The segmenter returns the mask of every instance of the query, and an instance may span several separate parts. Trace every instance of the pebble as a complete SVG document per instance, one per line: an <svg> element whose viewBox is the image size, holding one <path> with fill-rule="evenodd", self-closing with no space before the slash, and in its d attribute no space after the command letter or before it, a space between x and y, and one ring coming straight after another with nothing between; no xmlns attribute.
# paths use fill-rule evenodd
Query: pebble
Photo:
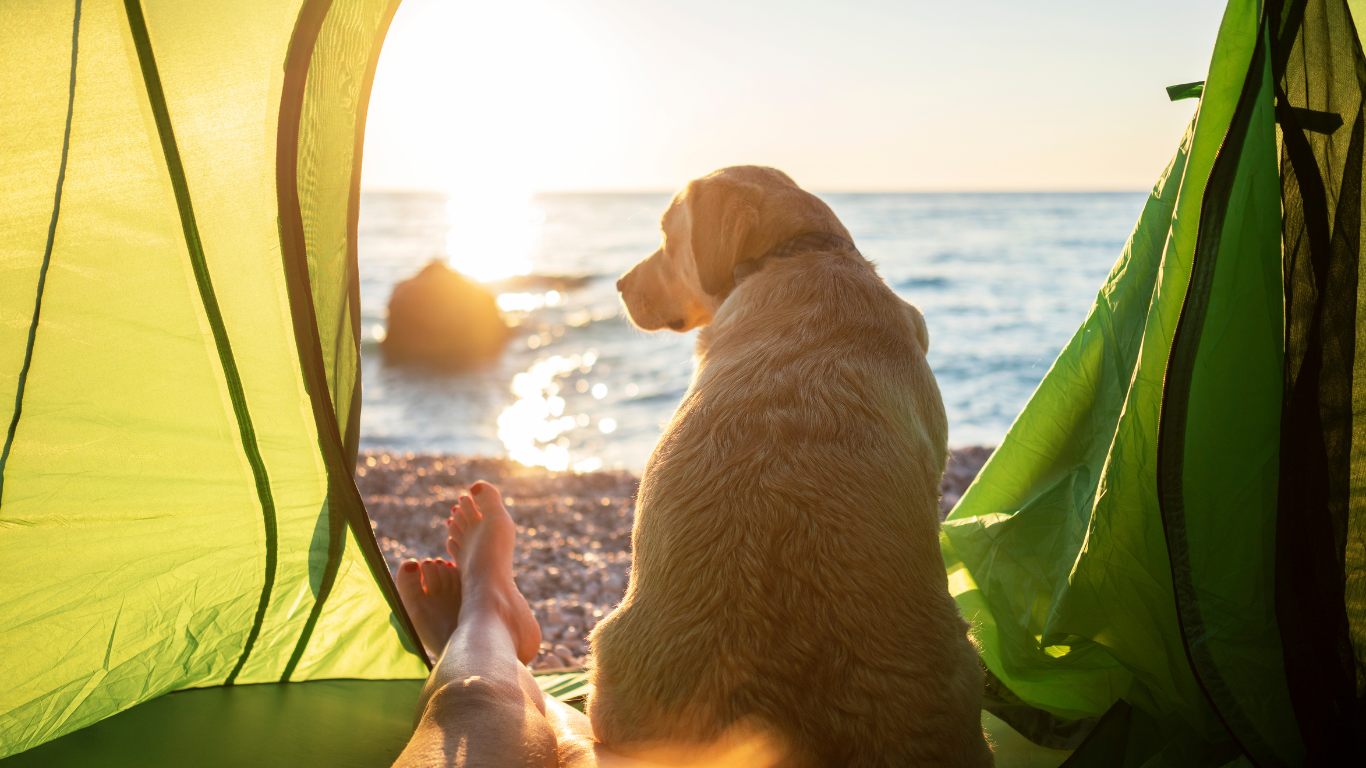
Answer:
<svg viewBox="0 0 1366 768"><path fill-rule="evenodd" d="M946 516L960 499L992 454L995 448L979 446L970 446L950 451L944 476L941 482L941 497L940 501L941 515Z"/></svg>
<svg viewBox="0 0 1366 768"><path fill-rule="evenodd" d="M533 669L576 668L585 665L589 632L621 601L629 581L631 536L638 479L626 471L575 473L529 468L506 459L461 457L449 455L367 451L358 457L356 479L381 548L392 572L407 558L447 558L445 521L461 493L479 479L498 485L519 533L514 558L514 578L541 625L543 643ZM942 486L941 512L946 515L991 454L991 448L972 447L952 451Z"/></svg>
<svg viewBox="0 0 1366 768"><path fill-rule="evenodd" d="M578 658L575 652L562 643L554 647L552 652L556 656L567 666L575 666L578 662Z"/></svg>

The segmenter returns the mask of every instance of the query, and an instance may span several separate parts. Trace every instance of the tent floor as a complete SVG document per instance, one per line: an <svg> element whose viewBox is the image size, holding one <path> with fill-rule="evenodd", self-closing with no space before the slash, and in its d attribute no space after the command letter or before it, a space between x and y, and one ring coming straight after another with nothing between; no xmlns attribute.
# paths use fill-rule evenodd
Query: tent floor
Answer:
<svg viewBox="0 0 1366 768"><path fill-rule="evenodd" d="M208 768L323 766L341 768L383 768L392 764L411 735L413 715L423 680L328 680L297 683L246 685L187 690L159 697L88 727L0 761L0 768L55 768L99 766L103 768L155 768L189 766ZM985 711L982 722L996 749L997 768L1057 768L1070 753L1040 748ZM587 681L581 672L537 675L541 687L552 695L567 699L582 693Z"/></svg>
<svg viewBox="0 0 1366 768"><path fill-rule="evenodd" d="M423 680L327 680L297 683L246 685L187 690L164 695L23 753L1 760L3 768L59 768L81 766L154 768L162 766L194 766L212 768L246 766L336 766L340 768L374 768L391 765L411 735L414 711Z"/></svg>

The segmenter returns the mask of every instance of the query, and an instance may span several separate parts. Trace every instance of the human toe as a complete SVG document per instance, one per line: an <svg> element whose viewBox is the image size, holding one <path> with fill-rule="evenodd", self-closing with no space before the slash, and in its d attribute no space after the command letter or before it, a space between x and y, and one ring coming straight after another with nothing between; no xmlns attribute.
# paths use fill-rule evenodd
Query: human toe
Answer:
<svg viewBox="0 0 1366 768"><path fill-rule="evenodd" d="M432 579L426 588L429 594L436 594L445 595L451 592L453 588L458 591L458 577L453 563L443 559L433 559L434 566L432 570Z"/></svg>
<svg viewBox="0 0 1366 768"><path fill-rule="evenodd" d="M461 534L453 518L447 520L448 537L446 541L446 549L448 553L453 559L457 557L461 549Z"/></svg>
<svg viewBox="0 0 1366 768"><path fill-rule="evenodd" d="M422 561L420 565L422 580L422 586L425 592L430 595L440 590L442 584L441 577L445 569L441 564L441 560L428 558Z"/></svg>
<svg viewBox="0 0 1366 768"><path fill-rule="evenodd" d="M485 509L485 505L495 505L502 508L503 502L500 493L496 487L489 483L481 480L476 482L470 486L469 491L470 495L472 496L476 506L481 512Z"/></svg>
<svg viewBox="0 0 1366 768"><path fill-rule="evenodd" d="M471 527L479 522L483 517L472 496L467 493L460 496L458 503L459 514L458 517L463 518L459 521L462 531L468 531Z"/></svg>
<svg viewBox="0 0 1366 768"><path fill-rule="evenodd" d="M422 578L418 561L410 559L403 562L395 575L395 582L401 598L405 604L413 605L424 596Z"/></svg>

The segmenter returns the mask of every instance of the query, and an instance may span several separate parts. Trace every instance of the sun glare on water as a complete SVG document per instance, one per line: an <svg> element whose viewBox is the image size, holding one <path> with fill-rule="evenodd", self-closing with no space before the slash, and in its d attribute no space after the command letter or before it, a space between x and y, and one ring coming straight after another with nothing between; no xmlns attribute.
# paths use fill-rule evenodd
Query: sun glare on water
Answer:
<svg viewBox="0 0 1366 768"><path fill-rule="evenodd" d="M600 458L590 457L573 462L569 448L570 442L564 433L590 423L587 414L572 415L565 412L566 400L560 396L560 383L556 380L575 372L587 373L597 360L597 353L590 349L587 353L565 356L555 355L535 363L530 369L514 376L511 389L518 399L503 411L497 421L499 438L507 449L510 458L528 466L543 466L552 471L563 471L572 467L577 472L593 471L602 467ZM617 426L612 419L601 419L600 430L609 433Z"/></svg>
<svg viewBox="0 0 1366 768"><path fill-rule="evenodd" d="M469 277L486 283L531 273L533 257L544 215L527 193L500 191L487 185L474 185L449 194L447 209L447 253L451 266ZM572 442L566 432L591 425L593 420L587 413L567 414L559 380L573 373L587 374L596 364L597 352L590 350L576 354L559 354L537 360L529 369L514 376L510 389L517 399L497 418L498 436L512 460L528 466L542 466L552 471L592 472L604 465L599 457L571 454ZM497 295L498 308L515 318L562 305L568 298L555 289L543 292L507 292ZM528 336L526 345L532 349L553 342L546 333ZM603 435L615 431L617 422L610 418L599 418L596 426ZM592 396L599 401L606 395L606 385L598 383Z"/></svg>
<svg viewBox="0 0 1366 768"><path fill-rule="evenodd" d="M562 297L558 291L552 290L544 294L526 293L508 293L500 294L497 298L498 307L506 312L530 312L548 306L552 307L561 303Z"/></svg>

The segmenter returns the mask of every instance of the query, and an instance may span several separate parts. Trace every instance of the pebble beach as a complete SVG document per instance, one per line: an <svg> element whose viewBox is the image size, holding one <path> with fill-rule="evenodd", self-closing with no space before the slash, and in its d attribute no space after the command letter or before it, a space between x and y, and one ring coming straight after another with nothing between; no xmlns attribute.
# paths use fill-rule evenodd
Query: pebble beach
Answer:
<svg viewBox="0 0 1366 768"><path fill-rule="evenodd" d="M417 453L366 451L358 457L356 479L391 572L406 558L445 558L445 523L451 507L470 484L482 479L498 486L519 533L514 562L516 583L535 613L544 635L540 654L531 666L537 670L580 667L588 649L587 634L624 596L632 560L630 542L638 477L626 471L552 472L503 459ZM993 450L982 446L952 450L941 488L941 512L946 514L975 477Z"/></svg>

